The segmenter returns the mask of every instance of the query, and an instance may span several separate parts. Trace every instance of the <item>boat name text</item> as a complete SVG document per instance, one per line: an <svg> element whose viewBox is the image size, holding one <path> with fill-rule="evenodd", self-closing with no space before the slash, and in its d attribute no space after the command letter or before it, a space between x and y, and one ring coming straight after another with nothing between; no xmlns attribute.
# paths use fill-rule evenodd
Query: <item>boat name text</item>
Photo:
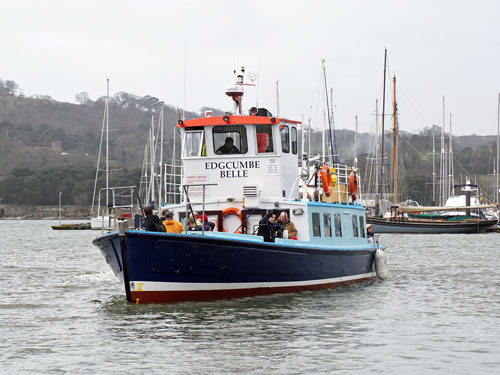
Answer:
<svg viewBox="0 0 500 375"><path fill-rule="evenodd" d="M219 170L221 178L231 178L248 177L248 169L257 169L261 167L261 161L226 161L224 162L205 162L205 170Z"/></svg>

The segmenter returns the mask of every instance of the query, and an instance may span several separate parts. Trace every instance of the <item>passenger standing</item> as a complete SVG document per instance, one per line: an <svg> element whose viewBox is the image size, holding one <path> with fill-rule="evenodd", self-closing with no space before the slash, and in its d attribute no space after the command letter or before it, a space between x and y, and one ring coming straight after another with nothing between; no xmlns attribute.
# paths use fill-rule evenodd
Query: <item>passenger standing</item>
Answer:
<svg viewBox="0 0 500 375"><path fill-rule="evenodd" d="M183 233L181 232L186 230L185 229L182 224L173 218L174 215L172 211L167 210L164 214L165 216L165 221L163 221L163 224L166 230L166 232L171 233Z"/></svg>
<svg viewBox="0 0 500 375"><path fill-rule="evenodd" d="M159 218L156 214L153 214L153 211L151 207L145 207L144 210L144 218L145 218L143 226L144 230L154 232L162 231L159 227L163 225L162 224Z"/></svg>
<svg viewBox="0 0 500 375"><path fill-rule="evenodd" d="M297 233L297 230L293 222L290 221L286 212L284 211L282 212L281 212L279 217L278 219L278 223L281 227L281 230L284 231L286 230L288 233L287 238L290 239L293 237L296 237Z"/></svg>
<svg viewBox="0 0 500 375"><path fill-rule="evenodd" d="M263 236L264 242L274 242L275 238L275 233L277 228L276 221L276 216L277 216L276 212L269 213L263 218L259 222L259 227L257 235Z"/></svg>

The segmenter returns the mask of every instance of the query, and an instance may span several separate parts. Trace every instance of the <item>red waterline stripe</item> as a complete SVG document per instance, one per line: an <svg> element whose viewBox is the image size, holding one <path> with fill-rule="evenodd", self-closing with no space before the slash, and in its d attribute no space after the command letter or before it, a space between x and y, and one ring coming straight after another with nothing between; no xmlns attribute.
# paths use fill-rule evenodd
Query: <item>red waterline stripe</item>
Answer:
<svg viewBox="0 0 500 375"><path fill-rule="evenodd" d="M210 301L214 300L254 296L261 295L319 290L337 287L362 282L376 278L376 276L372 276L359 279L335 282L323 284L283 287L267 287L243 289L210 290L162 291L149 291L131 292L132 302L139 304L156 303L164 303L186 301Z"/></svg>

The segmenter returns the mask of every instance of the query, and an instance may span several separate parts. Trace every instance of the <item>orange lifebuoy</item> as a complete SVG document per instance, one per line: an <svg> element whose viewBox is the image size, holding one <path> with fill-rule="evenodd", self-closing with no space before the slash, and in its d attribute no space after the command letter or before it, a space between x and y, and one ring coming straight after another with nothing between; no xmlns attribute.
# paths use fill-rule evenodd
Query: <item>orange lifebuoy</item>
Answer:
<svg viewBox="0 0 500 375"><path fill-rule="evenodd" d="M240 210L238 208L234 207L229 207L222 210L223 221L225 217L229 215L235 215L239 217L240 221L241 224L242 220L242 214ZM239 233L239 234L243 233L242 230L242 228L241 228L235 233ZM223 227L223 231L225 232L226 231Z"/></svg>
<svg viewBox="0 0 500 375"><path fill-rule="evenodd" d="M331 195L333 190L331 178L331 172L329 167L325 164L320 172L324 193L328 198Z"/></svg>
<svg viewBox="0 0 500 375"><path fill-rule="evenodd" d="M353 169L353 171L351 171L349 178L349 193L352 197L352 198L354 202L357 198L358 188L358 183L356 173Z"/></svg>

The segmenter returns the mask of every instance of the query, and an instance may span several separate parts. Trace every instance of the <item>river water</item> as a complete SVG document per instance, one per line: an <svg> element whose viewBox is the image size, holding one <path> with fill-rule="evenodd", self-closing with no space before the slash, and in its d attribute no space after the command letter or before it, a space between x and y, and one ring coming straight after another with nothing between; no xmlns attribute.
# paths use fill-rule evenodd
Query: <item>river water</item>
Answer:
<svg viewBox="0 0 500 375"><path fill-rule="evenodd" d="M71 373L100 374L222 374L332 374L362 374L366 373L403 374L437 373L442 374L500 374L500 263L499 234L441 235L381 235L380 241L385 245L390 275L387 280L323 291L260 297L204 303L182 303L167 305L135 305L126 303L123 288L91 242L100 232L92 231L54 231L50 228L58 221L0 221L0 246L2 298L0 302L0 374L60 374Z"/></svg>

